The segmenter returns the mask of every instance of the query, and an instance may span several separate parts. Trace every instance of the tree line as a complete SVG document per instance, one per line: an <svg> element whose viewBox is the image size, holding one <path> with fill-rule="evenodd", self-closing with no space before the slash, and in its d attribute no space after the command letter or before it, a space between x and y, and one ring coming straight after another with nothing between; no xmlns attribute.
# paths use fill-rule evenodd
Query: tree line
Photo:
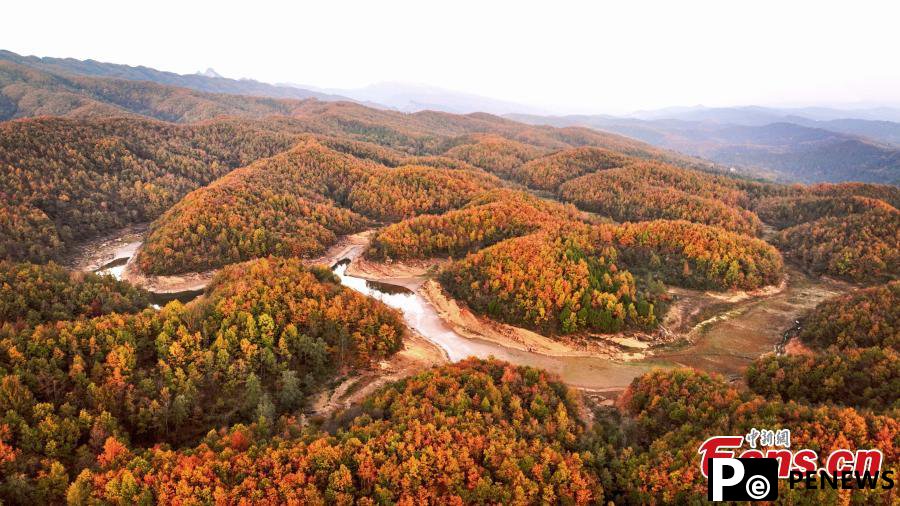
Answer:
<svg viewBox="0 0 900 506"><path fill-rule="evenodd" d="M67 483L85 469L104 462L104 452L132 447L148 447L162 443L177 446L193 444L210 430L253 421L261 432L270 433L282 413L292 413L305 404L306 396L335 374L365 368L400 349L405 326L396 310L344 288L327 268L304 268L299 260L272 258L230 266L216 276L204 297L186 306L174 301L163 309L44 323L35 326L6 324L0 327L0 439L11 460L1 462L0 498L13 503L60 503L65 495ZM62 296L68 288L57 284Z"/></svg>

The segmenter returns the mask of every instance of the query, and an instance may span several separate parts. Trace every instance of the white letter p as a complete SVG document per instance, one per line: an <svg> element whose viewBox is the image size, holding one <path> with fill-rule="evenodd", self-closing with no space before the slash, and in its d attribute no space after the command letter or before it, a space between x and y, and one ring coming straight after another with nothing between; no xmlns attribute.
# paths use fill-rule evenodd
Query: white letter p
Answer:
<svg viewBox="0 0 900 506"><path fill-rule="evenodd" d="M723 488L733 486L741 482L744 476L744 468L741 462L735 458L712 458L712 472L710 473L712 490L711 501L723 501ZM727 466L733 470L733 477L726 479L723 478L723 469Z"/></svg>

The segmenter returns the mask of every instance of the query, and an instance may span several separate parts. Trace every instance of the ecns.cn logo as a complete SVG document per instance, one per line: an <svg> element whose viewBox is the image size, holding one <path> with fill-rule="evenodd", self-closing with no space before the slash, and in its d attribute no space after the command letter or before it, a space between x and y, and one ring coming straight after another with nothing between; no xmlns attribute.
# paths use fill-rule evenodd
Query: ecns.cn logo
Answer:
<svg viewBox="0 0 900 506"><path fill-rule="evenodd" d="M778 461L773 458L711 458L709 462L707 499L711 501L771 501L778 498Z"/></svg>

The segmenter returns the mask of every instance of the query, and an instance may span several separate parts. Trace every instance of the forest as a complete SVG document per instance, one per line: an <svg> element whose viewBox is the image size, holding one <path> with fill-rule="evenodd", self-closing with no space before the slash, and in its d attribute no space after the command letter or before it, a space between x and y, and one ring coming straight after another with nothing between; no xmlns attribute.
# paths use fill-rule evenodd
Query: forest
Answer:
<svg viewBox="0 0 900 506"><path fill-rule="evenodd" d="M113 454L109 464L95 472L83 472L68 491L70 504L86 504L92 499L128 502L174 502L196 498L233 503L238 501L354 504L475 503L512 504L539 503L590 504L603 498L598 478L587 467L578 446L585 429L577 420L578 398L565 386L541 371L493 361L472 360L428 371L392 385L369 397L361 407L361 413L336 434L293 434L289 420L282 433L270 438L260 437L257 426L237 426L224 433L210 432L198 446L178 453L155 448L137 456L122 450ZM128 464L139 460L146 464L133 467Z"/></svg>
<svg viewBox="0 0 900 506"><path fill-rule="evenodd" d="M774 237L773 242L794 259L813 272L827 274L862 283L869 283L894 279L900 276L900 211L888 205L873 210L841 216L830 216L787 228Z"/></svg>
<svg viewBox="0 0 900 506"><path fill-rule="evenodd" d="M827 300L820 304L805 318L805 322L799 333L799 337L804 343L817 348L824 348L833 345L843 348L858 348L877 347L892 348L896 351L900 351L900 281L894 281L883 285L862 289Z"/></svg>
<svg viewBox="0 0 900 506"><path fill-rule="evenodd" d="M221 94L150 82L68 73L78 65L35 66L26 59L0 62L0 328L0 504L696 504L706 495L696 450L711 434L744 434L753 428L790 427L794 445L825 454L835 448L879 448L889 469L898 471L900 392L900 190L895 186L856 183L789 185L741 177L711 163L589 128L534 126L483 113L403 112L338 101ZM499 322L531 330L557 345L619 337L646 345L647 364L664 366L629 377L611 392L581 391L546 370L489 358L424 367L413 359L423 346L398 310L344 286L328 265L309 264L350 235L365 231L368 243L359 247L366 262L389 271L439 260L422 278L480 322ZM775 352L746 357L745 367L727 377L654 358L655 350L692 350L687 331L672 345L655 340L675 304L691 306L690 323L741 316L742 304L795 288L765 311L778 316L797 299L830 294L788 328L775 328L787 338ZM128 268L149 275L209 274L211 281L194 301L155 306L149 291L107 275L73 271L73 254L135 224L149 230ZM782 484L782 504L893 504L891 491L790 490ZM340 387L355 402L318 413L312 401ZM371 387L346 379L379 378Z"/></svg>
<svg viewBox="0 0 900 506"><path fill-rule="evenodd" d="M516 179L520 173L519 168L525 163L542 155L546 149L540 147L518 142L494 135L481 135L453 139L454 146L444 151L444 156L461 160L475 166L480 167L489 172L505 179Z"/></svg>
<svg viewBox="0 0 900 506"><path fill-rule="evenodd" d="M428 214L389 225L377 231L365 253L367 257L378 260L443 257L448 256L458 258L506 239L529 234L540 229L559 228L571 222L584 221L588 219L571 207L540 199L524 192L506 189L489 191L480 194L463 208L438 215Z"/></svg>
<svg viewBox="0 0 900 506"><path fill-rule="evenodd" d="M507 240L479 251L447 267L440 275L440 281L450 294L468 304L472 309L504 322L522 325L549 333L570 333L581 330L611 333L629 327L648 328L656 322L657 316L653 301L660 293L644 293L645 286L639 289L633 274L617 265L619 252L614 246L594 244L583 229L581 233L543 232Z"/></svg>
<svg viewBox="0 0 900 506"><path fill-rule="evenodd" d="M811 272L830 275L858 283L870 283L897 279L900 274L900 230L900 212L896 207L900 201L900 190L892 186L856 183L814 185L806 188L799 187L791 188L785 195L759 199L755 205L756 213L780 231L770 240L786 254Z"/></svg>
<svg viewBox="0 0 900 506"><path fill-rule="evenodd" d="M706 493L695 455L700 444L710 433L743 434L755 427L792 427L792 446L814 449L821 455L837 448L882 448L887 463L896 463L899 426L894 416L854 408L770 400L729 385L722 379L687 369L649 373L635 380L626 390L618 408L595 408L595 424L586 427L578 416L583 400L578 394L542 370L474 359L424 372L391 385L368 397L335 433L312 431L286 415L272 426L262 420L206 433L196 444L175 450L163 444L150 448L131 447L116 436L108 436L97 451L97 463L72 477L68 487L61 467L43 477L40 494L64 493L68 504L86 504L99 500L116 503L147 503L204 500L231 504L246 500L259 503L308 502L349 503L520 503L551 502L586 504L613 501L617 504L676 503L691 502ZM837 502L841 493L829 489L807 490L782 488L783 502L804 504ZM871 490L854 492L855 502L890 501L890 491ZM16 464L21 452L6 442L7 466Z"/></svg>
<svg viewBox="0 0 900 506"><path fill-rule="evenodd" d="M474 309L506 322L528 326L546 332L570 333L582 329L605 333L617 332L627 327L649 328L657 322L660 303L666 298L662 283L694 288L719 289L753 289L780 281L783 266L780 254L772 247L759 240L707 226L685 222L654 221L619 225L569 226L574 232L549 231L507 240L454 262L441 273L440 281L448 291Z"/></svg>
<svg viewBox="0 0 900 506"><path fill-rule="evenodd" d="M654 327L667 301L663 284L699 289L726 290L752 290L781 282L784 262L776 249L753 236L761 232L761 222L750 208L757 201L791 189L770 184L747 181L675 167L658 162L638 162L622 156L611 163L604 151L582 149L577 157L563 150L546 167L565 169L559 178L569 178L559 189L560 201L570 202L590 213L579 213L570 206L508 190L489 193L461 209L438 215L427 214L378 229L365 253L368 258L383 261L448 257L455 259L438 277L449 293L475 311L502 321L550 333L589 331L605 333ZM593 190L607 192L617 184L624 185L623 198L631 199L631 211L612 212L620 206L607 196L588 197ZM677 211L677 205L661 198L653 189L693 203ZM671 216L688 220L654 220L654 216ZM591 235L577 240L578 248L570 249L572 237ZM589 225L613 220L624 222L620 224ZM544 157L521 165L524 169ZM622 168L609 168L617 163L626 163Z"/></svg>
<svg viewBox="0 0 900 506"><path fill-rule="evenodd" d="M759 358L747 371L749 387L763 395L810 402L824 402L887 411L900 409L900 399L896 396L900 388L900 281L895 281L884 285L863 289L822 301L804 320L796 337L811 348L811 352Z"/></svg>
<svg viewBox="0 0 900 506"><path fill-rule="evenodd" d="M747 194L737 189L732 181L722 178L722 183L712 176L704 177L687 170L665 165L646 162L600 171L568 181L559 188L560 198L582 209L621 221L646 221L658 219L685 220L720 227L730 231L752 235L758 235L761 226L759 218L752 212L741 207L739 203L747 203Z"/></svg>
<svg viewBox="0 0 900 506"><path fill-rule="evenodd" d="M291 146L295 135L264 131L236 121L184 126L134 119L71 120L58 118L41 118L33 120L0 123L0 198L0 251L6 259L42 262L52 259L59 260L65 249L76 242L132 224L152 221L194 189L207 185L232 170L260 158L271 156Z"/></svg>
<svg viewBox="0 0 900 506"><path fill-rule="evenodd" d="M778 283L782 279L783 261L778 251L764 241L744 235L730 232L715 227L682 221L657 220L648 222L626 223L617 227L598 227L596 232L602 242L611 241L622 249L624 261L635 269L648 270L662 276L667 283L693 288L720 290L736 289L751 290Z"/></svg>
<svg viewBox="0 0 900 506"><path fill-rule="evenodd" d="M591 147L580 147L568 150L564 150L532 160L522 165L516 172L515 179L527 186L538 190L555 191L564 182L587 173L605 170L624 165L628 159L620 154L609 150Z"/></svg>
<svg viewBox="0 0 900 506"><path fill-rule="evenodd" d="M687 222L661 220L635 223L590 225L594 220L569 206L506 190L489 193L461 209L437 216L425 215L385 227L374 235L365 256L378 260L423 259L448 256L456 259L441 272L439 279L448 292L474 310L499 320L552 333L588 330L607 333L629 328L652 328L666 296L662 284L714 290L753 289L779 283L784 268L780 253L764 241L710 226Z"/></svg>
<svg viewBox="0 0 900 506"><path fill-rule="evenodd" d="M61 474L74 478L83 469L103 460L103 451L135 445L149 447L159 443L182 445L196 440L212 429L252 421L272 431L279 414L294 412L325 379L391 355L400 348L405 327L396 311L339 285L327 268L306 269L297 259L264 259L227 267L214 280L204 297L186 306L174 301L164 308L23 326L6 324L0 330L0 407L3 442L13 453L0 494L16 503L59 502L65 493L65 477L59 490ZM45 289L60 297L73 289L59 282Z"/></svg>
<svg viewBox="0 0 900 506"><path fill-rule="evenodd" d="M245 260L271 255L291 257L317 257L340 236L370 228L374 222L395 221L425 213L442 212L462 206L483 190L499 185L499 181L482 171L415 166L390 168L328 149L314 140L302 142L287 152L234 171L212 184L190 194L155 222L138 259L141 270L154 274L173 274L206 270Z"/></svg>
<svg viewBox="0 0 900 506"><path fill-rule="evenodd" d="M604 485L617 504L678 503L700 502L706 493L706 479L701 475L697 459L697 450L710 433L743 435L758 427L790 427L792 448L809 448L824 456L839 448L878 448L884 451L885 462L893 462L883 468L897 470L898 432L900 428L894 413L880 413L862 409L766 398L729 384L722 378L687 369L647 373L633 382L621 400L622 408L609 413L595 425L594 455L602 455L598 467L608 480ZM779 485L779 504L839 504L847 500L861 504L891 502L891 490L857 490L851 493L829 489L790 488L782 480Z"/></svg>
<svg viewBox="0 0 900 506"><path fill-rule="evenodd" d="M52 262L47 264L16 263L4 260L0 262L0 319L3 325L34 325L47 322L95 317L110 313L130 313L139 311L149 305L149 294L144 290L109 276L72 272Z"/></svg>

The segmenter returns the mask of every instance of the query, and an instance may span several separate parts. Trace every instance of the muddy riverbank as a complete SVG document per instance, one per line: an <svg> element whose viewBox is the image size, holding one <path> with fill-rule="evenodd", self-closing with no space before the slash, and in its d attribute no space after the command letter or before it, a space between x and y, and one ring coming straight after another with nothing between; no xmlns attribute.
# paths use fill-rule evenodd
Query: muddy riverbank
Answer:
<svg viewBox="0 0 900 506"><path fill-rule="evenodd" d="M128 259L134 256L137 250L142 243L147 231L148 224L137 224L114 232L73 247L67 258L61 264L72 270L87 272L92 272L100 270L109 270L124 266ZM123 270L109 272L114 275Z"/></svg>
<svg viewBox="0 0 900 506"><path fill-rule="evenodd" d="M784 331L824 299L853 289L851 285L826 277L811 276L792 266L787 266L785 279L781 284L753 291L709 292L673 288L670 293L675 299L663 321L661 333L665 334L663 342L652 342L658 336L630 335L596 336L600 342L583 344L569 340L560 342L530 331L496 322L473 314L463 305L448 296L435 281L427 276L431 269L426 266L385 265L363 260L360 268L353 268L359 260L353 260L343 273L344 277L355 276L378 282L403 286L422 301L408 302L403 311L434 313L442 327L426 331L443 335L450 331L462 341L443 344L463 347L462 343L478 343L473 350L480 356L491 355L516 363L538 366L555 372L572 385L597 392L621 390L635 377L655 367L691 367L733 378L740 377L748 365L760 355L773 352L782 341ZM351 251L357 256L363 250L362 246Z"/></svg>
<svg viewBox="0 0 900 506"><path fill-rule="evenodd" d="M389 358L378 363L371 369L341 380L329 388L325 388L313 399L307 410L307 414L318 417L326 417L336 411L348 408L360 402L380 387L431 367L447 363L449 360L442 349L414 331L410 331L404 340L402 349Z"/></svg>
<svg viewBox="0 0 900 506"><path fill-rule="evenodd" d="M540 367L555 373L572 386L595 392L614 392L625 388L634 378L656 367L688 366L736 378L756 356L772 351L782 338L782 332L824 298L849 290L849 285L825 278L812 277L790 267L783 285L750 292L715 293L676 289L669 291L675 300L663 321L662 336L626 334L557 339L478 316L446 294L431 277L447 261L443 260L384 264L360 258L373 231L346 236L320 256L305 263L331 265L343 284L400 310L413 335L395 361L386 361L380 368L352 379L353 384L330 392L316 411L352 400L357 392L396 376L448 360L456 361L471 355L483 358L491 356L519 364ZM133 260L145 232L145 228L131 229L86 248L74 264L85 270L95 267L149 289L159 296L201 293L216 271L161 277L141 276Z"/></svg>
<svg viewBox="0 0 900 506"><path fill-rule="evenodd" d="M685 300L695 303L698 312L683 323L682 336L687 344L658 352L656 358L680 365L718 373L732 377L742 375L747 366L758 356L775 351L776 346L781 344L784 332L791 327L822 300L852 290L852 285L823 276L811 276L793 266L787 265L784 286L779 290L770 289L733 302L701 293Z"/></svg>

